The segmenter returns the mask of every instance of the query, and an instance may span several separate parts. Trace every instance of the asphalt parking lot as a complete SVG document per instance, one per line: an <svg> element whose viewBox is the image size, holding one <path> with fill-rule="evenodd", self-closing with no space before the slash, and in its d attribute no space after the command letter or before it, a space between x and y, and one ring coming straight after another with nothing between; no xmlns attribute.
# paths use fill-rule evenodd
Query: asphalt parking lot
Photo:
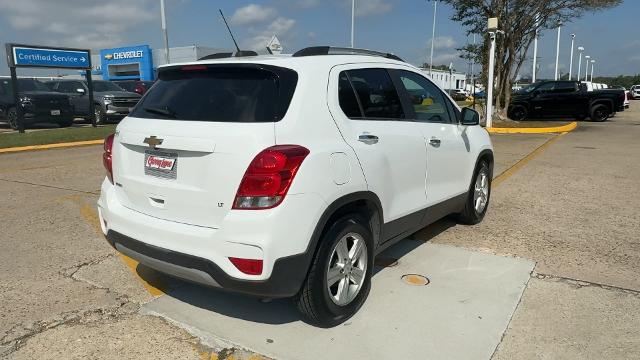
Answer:
<svg viewBox="0 0 640 360"><path fill-rule="evenodd" d="M103 175L100 146L0 155L0 245L0 356L13 359L50 358L224 358L232 353L237 358L309 359L340 355L347 358L510 359L640 359L640 193L637 188L640 181L640 101L634 101L628 110L603 123L584 123L568 134L493 135L496 157L494 189L486 221L476 226L460 226L445 219L411 236L382 255L392 266L378 266L371 294L363 309L346 323L330 330L311 327L300 320L288 300L269 302L223 293L169 279L117 255L104 240L98 227L95 205ZM415 286L402 282L401 275L414 273L429 277L430 285Z"/></svg>

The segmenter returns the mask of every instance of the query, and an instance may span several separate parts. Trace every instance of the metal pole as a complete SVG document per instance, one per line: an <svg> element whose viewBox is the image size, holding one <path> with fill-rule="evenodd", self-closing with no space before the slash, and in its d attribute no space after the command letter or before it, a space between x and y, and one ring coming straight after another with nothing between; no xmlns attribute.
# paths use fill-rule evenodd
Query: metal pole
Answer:
<svg viewBox="0 0 640 360"><path fill-rule="evenodd" d="M24 115L22 110L22 106L20 101L19 90L19 86L16 72L16 68L14 66L10 66L10 71L13 93L13 98L15 106L17 119L17 124L19 133L25 133L24 124Z"/></svg>
<svg viewBox="0 0 640 360"><path fill-rule="evenodd" d="M571 80L572 76L572 72L573 58L574 50L575 34L571 34L571 44L570 61L569 72L569 76L568 80Z"/></svg>
<svg viewBox="0 0 640 360"><path fill-rule="evenodd" d="M85 74L87 83L88 90L89 104L89 111L91 115L91 118L92 126L95 127L97 126L97 120L95 112L95 108L94 95L93 87L91 70L89 69L90 70L86 70Z"/></svg>
<svg viewBox="0 0 640 360"><path fill-rule="evenodd" d="M585 58L586 63L585 70L585 78L584 76L585 81L588 81L588 77L589 59L592 58L588 55L586 55Z"/></svg>
<svg viewBox="0 0 640 360"><path fill-rule="evenodd" d="M437 10L437 0L435 0L434 3L434 12L433 19L432 32L431 45L430 56L429 73L429 77L432 78L433 58L434 45L435 37L436 16Z"/></svg>
<svg viewBox="0 0 640 360"><path fill-rule="evenodd" d="M352 5L351 24L351 48L354 48L354 43L355 19L355 0L352 0Z"/></svg>
<svg viewBox="0 0 640 360"><path fill-rule="evenodd" d="M472 58L471 69L471 79L472 91L471 95L473 100L472 99L473 105L472 103L474 110L475 108L475 77L474 70L475 60L476 59ZM473 34L473 40L474 48L475 50L476 40L476 34Z"/></svg>
<svg viewBox="0 0 640 360"><path fill-rule="evenodd" d="M581 75L581 65L582 57L584 49L583 47L578 47L579 53L579 61L577 75L577 81L580 81Z"/></svg>
<svg viewBox="0 0 640 360"><path fill-rule="evenodd" d="M593 82L593 77L595 62L595 60L591 60L591 72L590 81Z"/></svg>
<svg viewBox="0 0 640 360"><path fill-rule="evenodd" d="M560 41L561 28L561 24L559 22L557 30L557 41L556 52L555 71L555 75L554 79L557 80L558 80L559 75L558 73L559 61Z"/></svg>
<svg viewBox="0 0 640 360"><path fill-rule="evenodd" d="M165 0L161 0L160 2L161 6L161 26L163 34L165 51L165 63L168 64L170 63L168 38L167 27L165 9Z"/></svg>
<svg viewBox="0 0 640 360"><path fill-rule="evenodd" d="M493 99L494 67L495 48L496 36L496 32L489 32L490 38L489 68L488 71L488 83L486 91L487 96L486 101L486 123L485 128L492 128L492 111L493 113L492 104Z"/></svg>
<svg viewBox="0 0 640 360"><path fill-rule="evenodd" d="M534 42L533 55L532 76L532 83L536 83L537 62L538 39L538 37L539 15L540 14L536 14L535 21L535 29Z"/></svg>

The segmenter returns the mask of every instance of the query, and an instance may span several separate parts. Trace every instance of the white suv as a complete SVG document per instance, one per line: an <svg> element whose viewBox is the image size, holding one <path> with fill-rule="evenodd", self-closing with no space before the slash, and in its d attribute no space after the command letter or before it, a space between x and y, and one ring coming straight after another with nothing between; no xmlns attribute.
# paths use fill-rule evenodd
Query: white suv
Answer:
<svg viewBox="0 0 640 360"><path fill-rule="evenodd" d="M98 203L101 225L108 241L115 249L156 270L197 283L266 298L295 297L300 310L309 321L324 326L339 324L357 311L369 294L375 256L389 246L444 216L455 214L461 223L474 224L483 220L489 202L493 163L492 145L487 132L479 126L478 112L461 108L418 69L389 54L352 49L315 47L302 50L290 56L243 56L161 66L157 82L105 142L103 161L107 171Z"/></svg>

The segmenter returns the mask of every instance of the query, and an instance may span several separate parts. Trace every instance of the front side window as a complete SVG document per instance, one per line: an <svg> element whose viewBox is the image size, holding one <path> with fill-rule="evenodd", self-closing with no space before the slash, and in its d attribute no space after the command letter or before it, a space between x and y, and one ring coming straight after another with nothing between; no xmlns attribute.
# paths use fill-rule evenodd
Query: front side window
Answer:
<svg viewBox="0 0 640 360"><path fill-rule="evenodd" d="M369 69L361 69L351 70L344 72L357 96L358 104L363 113L363 117L367 119L404 119L405 116L399 96L387 70L379 68L373 68ZM350 105L345 102L343 108L348 107L349 112L353 112L353 104ZM346 98L349 95L344 91L343 96L345 101L353 101ZM342 83L346 86L346 83Z"/></svg>
<svg viewBox="0 0 640 360"><path fill-rule="evenodd" d="M448 107L447 101L441 90L430 81L422 76L412 72L400 70L402 71L396 71L409 97L415 113L416 120L424 122L447 123L453 122Z"/></svg>

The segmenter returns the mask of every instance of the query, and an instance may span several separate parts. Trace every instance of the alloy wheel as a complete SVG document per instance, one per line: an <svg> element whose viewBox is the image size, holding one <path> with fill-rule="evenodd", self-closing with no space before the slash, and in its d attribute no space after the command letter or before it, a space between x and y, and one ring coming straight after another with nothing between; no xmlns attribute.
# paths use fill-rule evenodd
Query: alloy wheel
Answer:
<svg viewBox="0 0 640 360"><path fill-rule="evenodd" d="M341 238L333 248L327 270L327 287L330 297L334 304L341 306L345 306L354 300L360 291L365 281L367 269L367 260L368 254L366 242L360 234L354 233L348 233Z"/></svg>

